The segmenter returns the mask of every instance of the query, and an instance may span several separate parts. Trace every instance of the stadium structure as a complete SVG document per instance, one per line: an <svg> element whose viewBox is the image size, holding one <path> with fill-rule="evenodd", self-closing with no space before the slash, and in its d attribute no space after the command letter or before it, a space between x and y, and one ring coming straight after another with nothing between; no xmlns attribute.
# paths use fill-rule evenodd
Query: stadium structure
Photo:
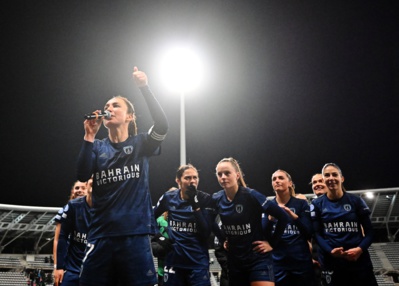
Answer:
<svg viewBox="0 0 399 286"><path fill-rule="evenodd" d="M55 227L54 219L60 207L43 207L0 204L0 285L53 285L52 280L53 263L52 256L52 250ZM379 285L391 286L398 285L399 267L399 244L398 240L399 226L399 187L391 188L349 191L362 197L370 208L372 222L376 235L373 243L369 249L372 259L376 276ZM221 269L214 254L214 250L209 248L210 258L210 270L212 274L212 285L219 285L218 281ZM305 194L309 200L313 199L313 194Z"/></svg>

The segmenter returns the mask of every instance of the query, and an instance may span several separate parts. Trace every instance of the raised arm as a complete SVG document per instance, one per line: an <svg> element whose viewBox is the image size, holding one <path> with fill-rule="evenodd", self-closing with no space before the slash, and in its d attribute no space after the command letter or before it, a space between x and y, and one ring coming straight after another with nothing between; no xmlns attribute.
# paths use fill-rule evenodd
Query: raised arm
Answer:
<svg viewBox="0 0 399 286"><path fill-rule="evenodd" d="M157 141L163 141L167 133L168 129L168 122L165 114L162 108L157 100L149 88L147 75L143 71L139 71L137 67L134 67L133 78L136 84L140 89L149 109L151 116L154 121L154 124L150 131L151 138Z"/></svg>

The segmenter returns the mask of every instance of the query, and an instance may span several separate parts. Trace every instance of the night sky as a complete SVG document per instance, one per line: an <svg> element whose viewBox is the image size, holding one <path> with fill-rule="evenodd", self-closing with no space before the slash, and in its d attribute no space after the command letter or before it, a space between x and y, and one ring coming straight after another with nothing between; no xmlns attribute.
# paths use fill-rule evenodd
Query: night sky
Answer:
<svg viewBox="0 0 399 286"><path fill-rule="evenodd" d="M83 140L83 115L97 109L102 109L107 99L119 94L128 97L135 105L139 132L146 132L153 123L143 98L131 78L132 67L137 66L148 74L150 87L163 107L170 123L170 128L160 156L151 158L150 181L153 204L168 189L174 185L175 172L179 165L179 127L180 95L167 89L160 67L160 57L167 47L176 43L186 43L198 50L206 68L203 82L199 88L186 94L187 160L200 170L200 189L212 193L220 189L214 174L217 162L224 157L233 156L240 162L248 185L267 195L273 195L270 177L276 169L282 168L291 174L298 193L310 193L309 179L328 162L336 162L343 170L346 190L398 187L399 59L399 14L393 1L182 1L103 1L2 1L1 18L1 90L3 106L1 114L1 203L58 207L66 203L71 186L76 179L76 159ZM97 137L102 139L107 134L103 127Z"/></svg>

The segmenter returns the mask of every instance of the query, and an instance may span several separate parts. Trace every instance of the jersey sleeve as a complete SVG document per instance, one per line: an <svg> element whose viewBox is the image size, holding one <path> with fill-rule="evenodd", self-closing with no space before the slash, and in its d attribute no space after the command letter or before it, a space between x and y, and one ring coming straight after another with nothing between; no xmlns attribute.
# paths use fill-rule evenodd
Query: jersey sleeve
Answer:
<svg viewBox="0 0 399 286"><path fill-rule="evenodd" d="M62 219L62 215L64 211L64 208L63 208L59 209L59 210L54 218L54 221L57 223L61 223Z"/></svg>
<svg viewBox="0 0 399 286"><path fill-rule="evenodd" d="M261 204L262 210L265 215L270 215L276 219L277 221L274 232L271 236L269 242L271 246L276 245L278 238L279 240L284 232L285 227L288 223L289 222L289 218L285 211L284 211L278 206L269 200L262 194L256 191L252 191L251 193L256 200Z"/></svg>
<svg viewBox="0 0 399 286"><path fill-rule="evenodd" d="M68 246L68 238L72 231L73 223L74 211L72 205L69 203L65 206L64 211L62 216L63 218L61 224L59 239L57 247L57 269L64 269L66 256L67 256Z"/></svg>
<svg viewBox="0 0 399 286"><path fill-rule="evenodd" d="M149 131L150 138L155 141L159 142L163 141L167 133L168 129L168 121L164 112L162 108L157 100L151 91L148 86L139 88L146 102L152 118L154 120L154 124Z"/></svg>
<svg viewBox="0 0 399 286"><path fill-rule="evenodd" d="M156 205L153 210L154 212L154 216L157 218L163 214L164 212L168 210L167 207L167 199L165 194L163 194L159 199Z"/></svg>
<svg viewBox="0 0 399 286"><path fill-rule="evenodd" d="M82 145L78 156L77 169L77 179L82 182L85 182L89 180L93 173L94 165L94 158L95 156L93 152L94 143L86 141L84 141Z"/></svg>
<svg viewBox="0 0 399 286"><path fill-rule="evenodd" d="M332 249L333 249L324 238L323 233L324 229L322 224L320 210L318 206L314 201L310 206L310 208L312 223L314 231L314 236L316 240L317 243L322 250L327 253L331 253Z"/></svg>
<svg viewBox="0 0 399 286"><path fill-rule="evenodd" d="M360 248L364 251L369 248L372 243L374 233L370 217L371 212L367 205L362 198L358 197L356 197L357 201L356 204L357 210L357 214L359 218L359 221L362 227L363 227L364 237L359 245Z"/></svg>
<svg viewBox="0 0 399 286"><path fill-rule="evenodd" d="M199 191L197 195L200 203L200 210L198 211L193 211L198 227L198 233L203 239L207 239L208 238L210 234L212 229L212 225L211 220L212 214L209 210L209 206L211 205L211 199L210 195L203 192Z"/></svg>
<svg viewBox="0 0 399 286"><path fill-rule="evenodd" d="M307 240L310 240L313 234L313 228L312 221L310 215L310 208L307 202L303 201L300 205L300 213L296 215L298 215L298 219L294 220L294 224L297 225L300 231L304 236Z"/></svg>

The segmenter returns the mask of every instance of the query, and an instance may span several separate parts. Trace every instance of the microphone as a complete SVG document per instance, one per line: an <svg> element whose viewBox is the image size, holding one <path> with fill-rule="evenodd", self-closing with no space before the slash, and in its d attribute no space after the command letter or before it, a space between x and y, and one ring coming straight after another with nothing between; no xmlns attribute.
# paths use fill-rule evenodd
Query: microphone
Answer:
<svg viewBox="0 0 399 286"><path fill-rule="evenodd" d="M107 111L105 111L101 113L93 113L84 115L84 118L87 119L98 119L102 117L105 119L109 119L111 118L111 114L110 112L106 110Z"/></svg>

